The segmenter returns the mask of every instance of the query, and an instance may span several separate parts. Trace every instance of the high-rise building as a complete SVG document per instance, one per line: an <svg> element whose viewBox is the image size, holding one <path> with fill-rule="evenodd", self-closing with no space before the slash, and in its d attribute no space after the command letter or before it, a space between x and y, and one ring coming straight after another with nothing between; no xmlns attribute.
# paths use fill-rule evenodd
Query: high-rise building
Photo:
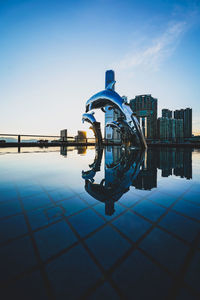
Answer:
<svg viewBox="0 0 200 300"><path fill-rule="evenodd" d="M135 179L133 180L132 185L133 186L137 189L147 190L151 190L153 188L157 187L157 167L156 165L157 153L150 148L149 148L145 154L145 159L141 167L141 169L139 173Z"/></svg>
<svg viewBox="0 0 200 300"><path fill-rule="evenodd" d="M175 136L177 141L182 141L183 137L184 137L184 133L183 120L181 119L175 119Z"/></svg>
<svg viewBox="0 0 200 300"><path fill-rule="evenodd" d="M170 118L169 121L169 138L171 141L175 141L176 135L176 124L175 119Z"/></svg>
<svg viewBox="0 0 200 300"><path fill-rule="evenodd" d="M173 119L165 117L160 117L162 118L158 118L157 124L158 134L157 134L159 139L162 140L181 141L182 141L183 137L183 120L181 119Z"/></svg>
<svg viewBox="0 0 200 300"><path fill-rule="evenodd" d="M130 100L130 106L133 111L138 119L140 123L145 137L149 139L155 139L157 136L157 99L152 97L149 93L148 95L139 95L134 98L134 99Z"/></svg>
<svg viewBox="0 0 200 300"><path fill-rule="evenodd" d="M192 110L191 108L187 108L185 109L175 110L174 113L174 118L177 119L182 119L183 121L183 134L184 138L187 138L192 137Z"/></svg>
<svg viewBox="0 0 200 300"><path fill-rule="evenodd" d="M174 119L184 119L184 109L179 109L181 110L175 110L174 113Z"/></svg>
<svg viewBox="0 0 200 300"><path fill-rule="evenodd" d="M162 117L166 117L171 119L172 117L172 111L168 109L162 109Z"/></svg>
<svg viewBox="0 0 200 300"><path fill-rule="evenodd" d="M119 141L121 140L121 136L117 129L108 127L107 129L106 124L117 120L120 115L120 112L116 112L113 108L112 110L111 107L105 107L105 139L107 139L109 141ZM109 85L110 84L115 82L115 74L113 70L107 70L105 76L105 87L106 89ZM113 90L115 89L114 84L113 84L112 88Z"/></svg>
<svg viewBox="0 0 200 300"><path fill-rule="evenodd" d="M157 135L160 140L167 140L169 139L170 127L169 122L169 118L165 117L160 117L162 118L158 118L157 123Z"/></svg>
<svg viewBox="0 0 200 300"><path fill-rule="evenodd" d="M190 108L186 108L184 111L184 137L188 138L191 137L192 137L192 109Z"/></svg>
<svg viewBox="0 0 200 300"><path fill-rule="evenodd" d="M110 83L115 82L115 74L113 70L107 70L105 74L105 88L107 88ZM115 90L114 84L113 86L113 90Z"/></svg>

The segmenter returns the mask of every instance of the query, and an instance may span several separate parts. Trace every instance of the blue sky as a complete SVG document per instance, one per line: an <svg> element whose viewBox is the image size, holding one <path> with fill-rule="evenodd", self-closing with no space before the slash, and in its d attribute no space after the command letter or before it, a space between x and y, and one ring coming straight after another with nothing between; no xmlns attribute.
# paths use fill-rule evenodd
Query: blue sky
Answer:
<svg viewBox="0 0 200 300"><path fill-rule="evenodd" d="M153 97L158 98L158 116L162 108L176 109L188 107L193 107L193 132L196 134L200 132L200 7L200 1L164 1L159 0L145 1L140 0L134 1L98 0L94 1L31 0L0 0L0 94L1 108L0 129L1 133L59 134L60 129L67 128L72 135L79 129L86 129L88 125L82 125L81 116L85 108L85 102L90 96L104 88L105 69L115 69L117 83L116 90L122 95L127 95L129 100L138 94L151 93ZM99 120L103 120L103 113L97 112L96 115Z"/></svg>

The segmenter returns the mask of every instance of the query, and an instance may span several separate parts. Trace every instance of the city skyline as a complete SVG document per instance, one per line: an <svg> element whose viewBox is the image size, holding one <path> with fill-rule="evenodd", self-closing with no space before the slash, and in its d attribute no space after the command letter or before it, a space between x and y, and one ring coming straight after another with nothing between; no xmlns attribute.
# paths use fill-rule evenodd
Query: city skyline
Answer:
<svg viewBox="0 0 200 300"><path fill-rule="evenodd" d="M199 108L200 88L198 84L200 77L200 62L198 50L200 43L200 24L199 20L200 10L199 1L151 1L103 1L75 1L71 3L64 1L31 1L0 1L1 46L0 69L0 83L1 115L0 129L2 133L47 134L59 134L60 129L67 128L70 133L76 133L78 129L87 130L87 125L81 125L81 115L85 105L85 101L95 92L104 88L104 74L107 69L114 69L117 80L117 91L131 99L138 95L149 94L158 99L158 116L161 116L161 110L167 108L174 111L180 109L189 107L193 108L193 134L200 134ZM103 113L96 112L97 119L102 121L104 117Z"/></svg>

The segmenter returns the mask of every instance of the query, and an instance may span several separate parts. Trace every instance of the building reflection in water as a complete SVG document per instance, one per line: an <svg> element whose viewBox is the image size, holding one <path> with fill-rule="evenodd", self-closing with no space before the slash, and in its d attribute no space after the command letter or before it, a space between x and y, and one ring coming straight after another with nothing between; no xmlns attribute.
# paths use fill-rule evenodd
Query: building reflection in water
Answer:
<svg viewBox="0 0 200 300"><path fill-rule="evenodd" d="M192 149L182 148L163 148L156 152L154 151L158 161L157 162L157 168L162 170L162 177L167 177L171 175L179 176L179 177L188 179L192 179Z"/></svg>
<svg viewBox="0 0 200 300"><path fill-rule="evenodd" d="M65 156L63 157L67 157L67 152L71 151L75 151L73 150L77 149L77 154L81 155L85 155L87 150L87 146L80 146L76 147L72 146L68 147L70 146L67 147L65 146L61 146L60 149L60 155Z"/></svg>
<svg viewBox="0 0 200 300"><path fill-rule="evenodd" d="M167 177L173 175L188 179L192 179L192 149L186 149L162 148L160 149L150 148L145 152L141 152L141 150L130 150L117 146L106 146L108 147L96 149L94 162L90 165L88 171L82 171L82 177L85 181L85 190L93 197L101 202L105 202L105 215L112 215L114 212L114 203L120 199L124 193L126 193L133 185L136 189L145 190L150 190L157 187L157 170L160 169L162 177ZM104 150L105 167L104 168L104 177L99 184L95 182L95 175L99 170L100 172L103 155Z"/></svg>

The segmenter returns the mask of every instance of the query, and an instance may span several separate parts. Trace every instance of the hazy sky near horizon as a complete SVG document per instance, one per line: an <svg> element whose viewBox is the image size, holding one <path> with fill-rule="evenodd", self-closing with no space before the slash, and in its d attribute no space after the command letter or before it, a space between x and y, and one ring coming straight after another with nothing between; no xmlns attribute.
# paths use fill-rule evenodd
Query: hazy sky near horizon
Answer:
<svg viewBox="0 0 200 300"><path fill-rule="evenodd" d="M88 125L82 125L81 118L85 108L85 101L95 93L104 89L104 78L106 69L114 69L116 76L116 90L121 95L125 95L130 99L139 94L150 94L158 99L158 117L162 108L168 108L173 110L192 106L193 112L193 133L200 133L200 1L186 0L134 0L130 1L104 0L65 1L61 0L0 0L0 102L1 106L0 133L52 134L59 134L60 129L67 128L72 135L79 129L87 129ZM103 113L96 113L97 118L103 120Z"/></svg>

